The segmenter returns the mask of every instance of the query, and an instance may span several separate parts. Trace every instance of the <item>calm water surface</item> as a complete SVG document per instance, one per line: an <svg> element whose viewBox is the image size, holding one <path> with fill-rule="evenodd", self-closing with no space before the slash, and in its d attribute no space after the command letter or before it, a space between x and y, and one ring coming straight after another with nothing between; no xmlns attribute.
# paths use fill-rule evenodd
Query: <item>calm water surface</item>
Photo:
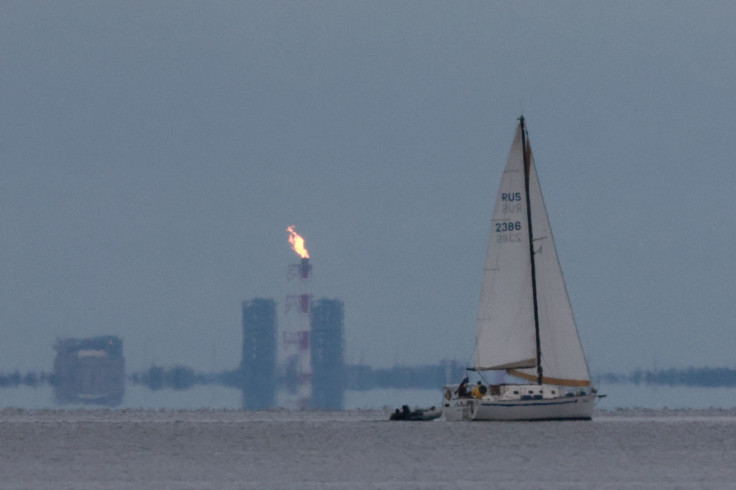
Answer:
<svg viewBox="0 0 736 490"><path fill-rule="evenodd" d="M0 411L0 481L3 489L99 488L126 489L347 488L419 489L436 488L731 488L736 474L732 460L736 450L736 410L691 411L623 410L597 413L593 422L488 423L450 423L439 420L425 423L387 422L388 411L298 412L281 411L253 412L218 410L151 411L141 410L46 411L6 409Z"/></svg>

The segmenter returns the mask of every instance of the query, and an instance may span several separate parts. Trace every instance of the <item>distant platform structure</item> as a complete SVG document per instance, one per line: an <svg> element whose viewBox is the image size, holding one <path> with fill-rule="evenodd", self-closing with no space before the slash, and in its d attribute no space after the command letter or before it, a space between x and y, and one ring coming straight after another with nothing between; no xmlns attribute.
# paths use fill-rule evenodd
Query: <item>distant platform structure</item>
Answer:
<svg viewBox="0 0 736 490"><path fill-rule="evenodd" d="M313 391L312 408L317 409L342 410L344 403L344 394L347 380L344 362L344 302L334 299L321 299L313 302L311 309L311 358L313 374Z"/></svg>
<svg viewBox="0 0 736 490"><path fill-rule="evenodd" d="M243 396L243 407L247 410L260 410L279 406L284 408L342 410L344 405L344 395L347 384L347 371L344 361L344 302L336 299L314 299L308 294L287 296L284 310L294 316L298 316L297 329L285 331L278 335L277 304L273 299L255 298L242 302L243 349L239 371ZM291 357L284 356L279 367L278 350L290 353ZM280 402L277 398L277 389L287 394ZM309 387L310 395L307 399L301 390L305 386ZM310 363L306 369L298 362L306 359ZM309 375L305 383L300 383L305 374ZM302 356L306 351L310 356Z"/></svg>
<svg viewBox="0 0 736 490"><path fill-rule="evenodd" d="M54 349L56 353L54 364L54 392L56 400L59 404L91 404L113 406L122 404L125 388L125 365L122 340L116 336L101 336L88 338L71 338L57 339Z"/></svg>
<svg viewBox="0 0 736 490"><path fill-rule="evenodd" d="M243 339L241 364L239 369L243 377L243 394L244 408L252 410L266 409L275 406L276 370L276 336L277 322L276 301L269 299L256 298L242 302L242 317Z"/></svg>

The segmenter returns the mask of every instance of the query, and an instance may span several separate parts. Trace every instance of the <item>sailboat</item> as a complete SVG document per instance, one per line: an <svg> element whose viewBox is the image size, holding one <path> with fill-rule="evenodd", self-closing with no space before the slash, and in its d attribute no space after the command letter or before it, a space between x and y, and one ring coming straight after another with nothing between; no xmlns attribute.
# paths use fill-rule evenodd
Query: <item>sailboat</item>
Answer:
<svg viewBox="0 0 736 490"><path fill-rule="evenodd" d="M445 386L443 413L447 421L531 420L591 420L597 394L591 384L588 366L583 351L558 258L523 116L519 120L496 199L485 260L476 331L476 343L471 371L475 371L481 379L469 395L466 377L460 385ZM496 377L490 384L483 382L489 374Z"/></svg>

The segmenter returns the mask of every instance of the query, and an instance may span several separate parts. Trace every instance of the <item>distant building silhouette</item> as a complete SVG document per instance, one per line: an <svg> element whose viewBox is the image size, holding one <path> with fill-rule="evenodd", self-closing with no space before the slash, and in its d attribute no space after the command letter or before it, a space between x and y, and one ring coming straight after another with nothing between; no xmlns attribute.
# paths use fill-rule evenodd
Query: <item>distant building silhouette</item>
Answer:
<svg viewBox="0 0 736 490"><path fill-rule="evenodd" d="M312 408L338 410L343 408L346 383L346 371L344 363L344 305L342 301L331 299L322 299L313 301L311 309L311 358L313 375L312 382Z"/></svg>
<svg viewBox="0 0 736 490"><path fill-rule="evenodd" d="M57 340L54 348L56 352L53 383L55 397L58 403L64 404L75 403L115 406L121 403L124 395L125 377L125 368L122 339L115 336L101 336L81 339L71 338Z"/></svg>
<svg viewBox="0 0 736 490"><path fill-rule="evenodd" d="M275 406L276 370L276 334L277 322L276 301L269 299L256 298L242 302L242 309L243 347L240 368L242 383L244 408L255 410L269 408Z"/></svg>

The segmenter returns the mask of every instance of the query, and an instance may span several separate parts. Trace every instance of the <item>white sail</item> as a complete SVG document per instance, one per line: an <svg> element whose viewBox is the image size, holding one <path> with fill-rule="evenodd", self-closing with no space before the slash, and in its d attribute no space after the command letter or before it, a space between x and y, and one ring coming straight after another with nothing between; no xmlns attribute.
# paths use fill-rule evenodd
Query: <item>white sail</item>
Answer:
<svg viewBox="0 0 736 490"><path fill-rule="evenodd" d="M475 369L504 369L536 366L536 344L532 295L531 270L525 194L525 184L521 128L516 133L502 178L491 222L480 300L476 334Z"/></svg>
<svg viewBox="0 0 736 490"><path fill-rule="evenodd" d="M524 172L524 158L522 146L521 123L516 132L496 201L485 264L479 311L475 360L476 369L506 369L512 374L534 382L538 379L536 364L537 353L531 266ZM542 383L570 386L588 386L590 378L558 258L530 146L527 138L527 152L529 164L529 202L531 211L540 349L544 377Z"/></svg>

